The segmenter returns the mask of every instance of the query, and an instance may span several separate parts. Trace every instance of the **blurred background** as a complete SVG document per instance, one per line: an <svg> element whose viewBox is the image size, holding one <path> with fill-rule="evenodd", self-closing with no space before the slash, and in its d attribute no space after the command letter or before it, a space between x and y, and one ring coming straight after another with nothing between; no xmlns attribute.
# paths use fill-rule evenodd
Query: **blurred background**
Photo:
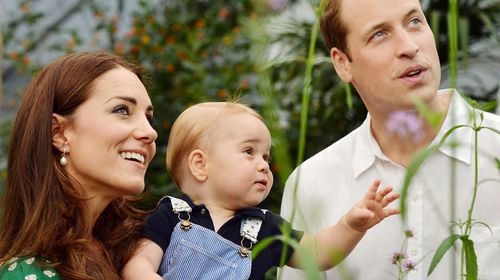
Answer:
<svg viewBox="0 0 500 280"><path fill-rule="evenodd" d="M60 55L76 51L107 50L126 57L144 66L150 77L148 88L155 110L155 128L159 133L157 154L147 174L147 198L141 207L152 208L163 195L178 194L165 168L165 153L169 129L178 114L192 104L204 101L216 101L238 96L265 116L274 138L272 168L276 178L273 190L262 206L278 213L284 182L297 163L297 153L305 67L311 33L319 0L240 0L234 1L208 0L0 0L0 41L0 180L0 190L6 177L6 158L11 125L25 88L36 71ZM464 0L459 2L458 54L454 62L458 63L457 84L461 92L479 101L485 110L499 112L497 106L500 93L500 0ZM354 89L342 83L336 75L320 36L316 45L316 56L312 76L304 160L342 137L358 126L366 116L366 112ZM448 2L443 0L421 1L428 19L434 31L443 67L443 89L452 83L449 78Z"/></svg>

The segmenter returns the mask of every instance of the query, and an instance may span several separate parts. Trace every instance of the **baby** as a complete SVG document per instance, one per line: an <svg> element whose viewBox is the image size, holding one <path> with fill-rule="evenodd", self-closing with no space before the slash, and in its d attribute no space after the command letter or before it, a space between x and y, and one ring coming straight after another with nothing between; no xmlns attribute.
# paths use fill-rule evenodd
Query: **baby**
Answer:
<svg viewBox="0 0 500 280"><path fill-rule="evenodd" d="M273 184L273 175L270 170L271 135L261 116L249 107L235 102L209 102L195 105L184 111L175 122L171 130L167 150L167 168L180 191L184 194L182 198L165 197L160 201L155 213L148 217L144 233L145 237L122 273L125 279L202 279L263 279L266 272L272 267L280 265L283 252L286 265L300 268L299 255L291 245L276 237L256 256L252 256L251 248L264 238L282 236L282 229L289 224L279 216L255 207L267 197ZM322 270L331 268L341 260L332 257L334 252L341 252L343 257L349 254L367 231L386 217L399 213L398 209L387 209L387 205L399 197L389 186L377 192L380 183L378 179L368 189L364 198L348 211L336 225L324 229L314 235L292 230L289 237L307 248L312 248L315 261Z"/></svg>

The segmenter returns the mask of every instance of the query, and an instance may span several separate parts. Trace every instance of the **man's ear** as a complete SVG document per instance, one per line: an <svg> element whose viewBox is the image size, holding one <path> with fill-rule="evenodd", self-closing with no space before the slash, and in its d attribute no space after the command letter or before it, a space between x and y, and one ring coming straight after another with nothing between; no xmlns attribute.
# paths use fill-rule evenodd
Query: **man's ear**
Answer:
<svg viewBox="0 0 500 280"><path fill-rule="evenodd" d="M202 182L206 181L208 177L206 161L206 156L204 152L201 150L197 149L192 151L189 155L188 160L188 165L190 173L199 181Z"/></svg>
<svg viewBox="0 0 500 280"><path fill-rule="evenodd" d="M330 56L335 69L338 75L343 81L347 83L351 83L352 81L351 68L351 62L346 54L342 51L337 48L332 48L330 52Z"/></svg>
<svg viewBox="0 0 500 280"><path fill-rule="evenodd" d="M62 152L63 145L64 146L68 141L64 133L66 128L68 124L68 121L62 116L58 114L54 113L52 115L52 145ZM67 149L66 152L68 152Z"/></svg>

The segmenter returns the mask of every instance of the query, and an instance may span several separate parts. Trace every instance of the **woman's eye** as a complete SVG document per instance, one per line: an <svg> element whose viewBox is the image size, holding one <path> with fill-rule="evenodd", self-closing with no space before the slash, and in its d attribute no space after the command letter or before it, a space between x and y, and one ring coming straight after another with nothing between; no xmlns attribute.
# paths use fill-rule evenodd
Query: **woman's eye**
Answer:
<svg viewBox="0 0 500 280"><path fill-rule="evenodd" d="M129 108L127 106L123 105L122 105L120 106L119 106L113 109L112 113L124 115L129 115L130 111L129 113Z"/></svg>
<svg viewBox="0 0 500 280"><path fill-rule="evenodd" d="M155 123L155 119L154 119L153 115L147 115L146 117L150 125L153 125Z"/></svg>

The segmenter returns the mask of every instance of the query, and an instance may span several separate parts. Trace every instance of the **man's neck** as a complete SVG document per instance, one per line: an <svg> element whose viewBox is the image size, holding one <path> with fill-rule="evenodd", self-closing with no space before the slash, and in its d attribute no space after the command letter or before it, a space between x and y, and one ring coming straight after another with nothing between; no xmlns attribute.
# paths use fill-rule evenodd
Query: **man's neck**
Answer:
<svg viewBox="0 0 500 280"><path fill-rule="evenodd" d="M405 167L407 167L412 157L425 148L433 141L440 129L443 123L447 113L450 101L449 95L436 97L435 103L427 106L438 119L437 123L431 125L417 110L409 111L399 111L400 114L409 116L413 115L413 119L408 120L406 116L402 123L410 121L418 123L419 130L412 133L400 133L396 132L397 128L389 125L395 116L394 112L375 115L371 115L371 121L370 128L374 137L383 153L391 160ZM396 121L395 126L400 125L405 125Z"/></svg>

